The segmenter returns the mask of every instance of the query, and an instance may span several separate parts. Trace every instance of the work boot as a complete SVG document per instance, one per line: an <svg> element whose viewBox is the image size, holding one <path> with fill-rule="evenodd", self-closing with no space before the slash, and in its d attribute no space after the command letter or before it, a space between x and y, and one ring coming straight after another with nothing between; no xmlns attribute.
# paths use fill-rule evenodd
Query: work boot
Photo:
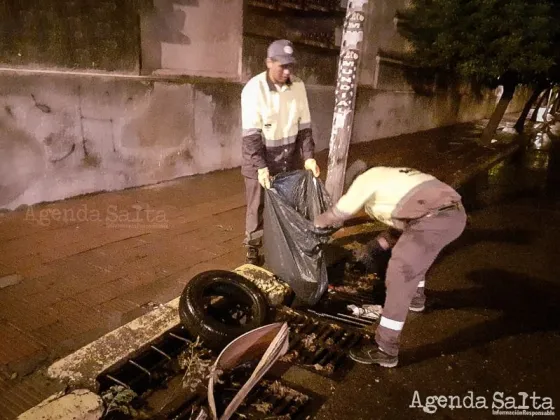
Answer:
<svg viewBox="0 0 560 420"><path fill-rule="evenodd" d="M396 367L398 363L398 356L392 356L384 352L376 345L367 345L361 347L357 349L352 349L349 354L350 358L355 361L362 364L376 364L385 367L389 368Z"/></svg>
<svg viewBox="0 0 560 420"><path fill-rule="evenodd" d="M424 288L422 287L423 288L418 288L418 289L409 306L409 310L416 313L423 312L425 308L425 301Z"/></svg>
<svg viewBox="0 0 560 420"><path fill-rule="evenodd" d="M425 305L420 303L416 303L413 301L412 301L409 307L409 309L411 312L420 313L424 311L425 309Z"/></svg>
<svg viewBox="0 0 560 420"><path fill-rule="evenodd" d="M260 266L261 262L258 248L253 246L248 246L247 248L246 259L246 263L249 264Z"/></svg>

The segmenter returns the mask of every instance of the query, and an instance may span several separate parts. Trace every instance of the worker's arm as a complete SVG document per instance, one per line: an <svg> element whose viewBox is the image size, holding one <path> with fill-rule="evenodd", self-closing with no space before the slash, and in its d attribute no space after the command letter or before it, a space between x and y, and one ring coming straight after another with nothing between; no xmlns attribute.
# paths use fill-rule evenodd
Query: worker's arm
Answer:
<svg viewBox="0 0 560 420"><path fill-rule="evenodd" d="M315 145L311 125L311 118L307 95L305 88L302 82L299 98L300 96L300 101L298 105L300 114L298 131L296 139L296 147L301 150L302 156L305 162L304 168L312 171L315 177L320 176L320 169L316 162L315 157L314 159Z"/></svg>
<svg viewBox="0 0 560 420"><path fill-rule="evenodd" d="M301 147L302 156L305 160L314 158L315 145L311 125L311 118L308 101L306 90L304 85L302 82L298 94L299 104L298 102L299 116L299 124L297 137L296 139L297 145Z"/></svg>
<svg viewBox="0 0 560 420"><path fill-rule="evenodd" d="M357 177L348 190L339 200L336 205L337 211L352 215L353 215L362 209L368 200L373 197L378 187L377 183L372 181L371 170L369 170Z"/></svg>
<svg viewBox="0 0 560 420"><path fill-rule="evenodd" d="M346 194L342 196L336 204L328 210L317 217L314 222L315 226L320 227L336 226L341 224L362 209L365 203L374 196L377 186L374 182L370 182L369 171L357 177L350 187Z"/></svg>

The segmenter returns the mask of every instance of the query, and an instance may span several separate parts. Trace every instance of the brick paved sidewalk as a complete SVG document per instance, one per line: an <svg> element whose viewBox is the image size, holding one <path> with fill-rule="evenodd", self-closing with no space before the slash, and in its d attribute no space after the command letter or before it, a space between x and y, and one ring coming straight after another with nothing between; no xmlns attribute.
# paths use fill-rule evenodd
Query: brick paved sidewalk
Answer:
<svg viewBox="0 0 560 420"><path fill-rule="evenodd" d="M238 169L185 178L155 186L92 195L0 213L0 364L0 412L9 400L23 411L50 395L50 391L30 391L23 397L17 393L25 388L20 378L42 367L179 295L188 279L199 272L210 269L231 269L243 264L244 199L243 180ZM503 136L488 149L474 143L484 126L479 123L469 123L456 126L353 145L349 154L349 163L360 157L370 165L394 165L411 166L431 173L446 182L458 183L491 161L512 150L512 136ZM325 177L326 173L327 151L317 156ZM511 127L514 115L505 117L503 122Z"/></svg>

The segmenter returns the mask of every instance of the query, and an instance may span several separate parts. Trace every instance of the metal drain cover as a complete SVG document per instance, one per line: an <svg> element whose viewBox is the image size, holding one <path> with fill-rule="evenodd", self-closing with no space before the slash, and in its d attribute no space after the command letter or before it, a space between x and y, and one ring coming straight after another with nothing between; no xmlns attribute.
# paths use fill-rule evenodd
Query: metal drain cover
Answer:
<svg viewBox="0 0 560 420"><path fill-rule="evenodd" d="M287 321L290 328L290 347L288 353L279 360L283 362L291 363L310 370L320 375L333 379L339 379L343 374L345 364L349 350L370 340L370 336L364 332L357 329L321 319L314 315L284 307L279 310L277 315L278 321Z"/></svg>
<svg viewBox="0 0 560 420"><path fill-rule="evenodd" d="M103 373L97 378L99 385L99 394L119 403L127 402L104 416L104 420L133 419L135 410L144 414L155 420L174 419L190 419L195 420L203 407L208 407L207 394L204 385L207 372L197 371L198 380L191 389L191 381L186 380L186 373L191 368L182 369L181 360L186 353L190 353L195 342L183 326L179 326L166 332L163 336L141 350L133 357L123 361ZM313 398L304 391L296 390L281 380L271 376L266 376L251 391L237 411L233 418L242 419L272 418L285 419L302 419L306 417ZM227 405L253 371L257 361L237 367L221 376L221 382L214 393L221 397L217 403L219 412ZM210 350L197 346L199 354L198 359L203 366L208 367L214 364L215 356Z"/></svg>

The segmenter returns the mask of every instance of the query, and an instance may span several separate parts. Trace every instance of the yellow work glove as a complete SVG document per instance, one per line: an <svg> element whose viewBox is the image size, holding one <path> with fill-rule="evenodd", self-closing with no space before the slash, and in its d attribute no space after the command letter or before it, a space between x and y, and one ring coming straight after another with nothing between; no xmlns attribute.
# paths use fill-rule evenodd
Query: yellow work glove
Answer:
<svg viewBox="0 0 560 420"><path fill-rule="evenodd" d="M271 184L269 171L267 167L259 169L258 170L258 181L259 183L263 188L270 189Z"/></svg>
<svg viewBox="0 0 560 420"><path fill-rule="evenodd" d="M312 172L315 177L318 177L320 174L320 169L318 165L317 164L315 159L307 159L305 162L304 167L307 170L313 171Z"/></svg>

